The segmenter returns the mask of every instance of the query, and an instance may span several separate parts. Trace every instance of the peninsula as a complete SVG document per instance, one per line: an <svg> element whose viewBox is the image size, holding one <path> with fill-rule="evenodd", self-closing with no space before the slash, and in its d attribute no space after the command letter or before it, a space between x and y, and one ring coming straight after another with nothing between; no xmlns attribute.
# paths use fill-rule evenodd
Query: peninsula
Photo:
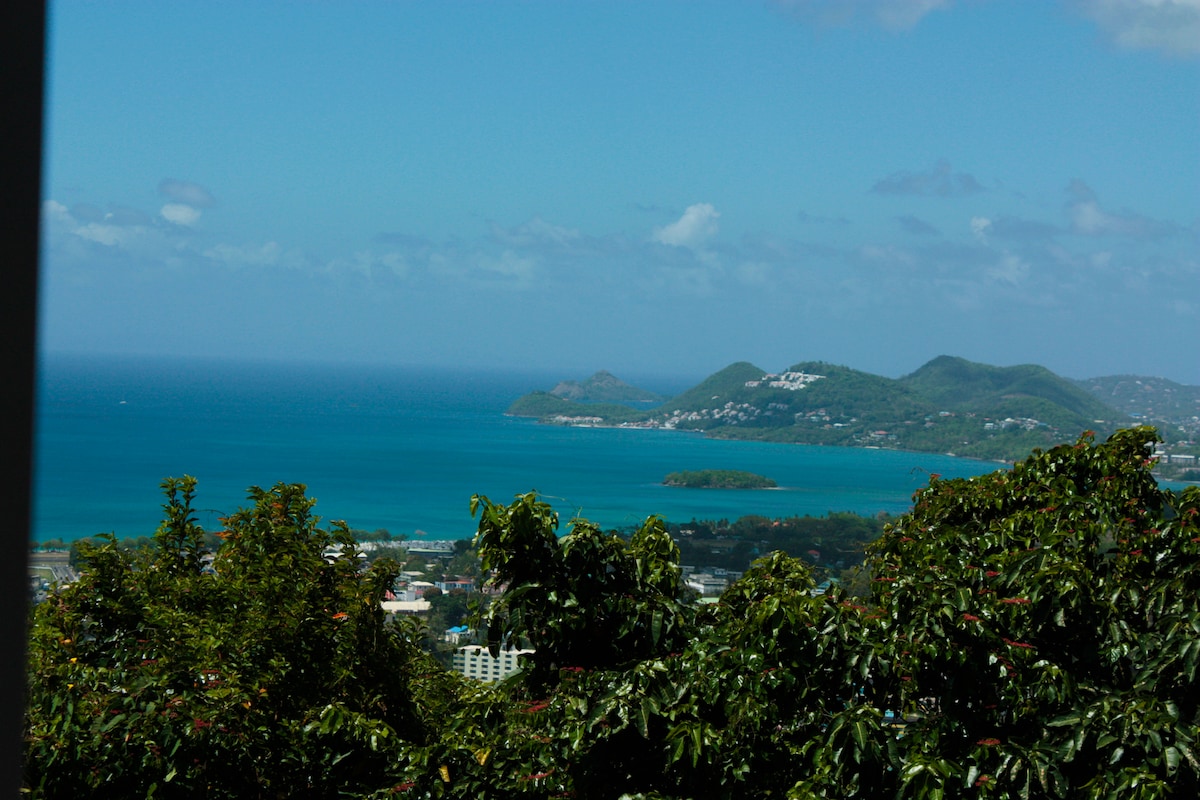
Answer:
<svg viewBox="0 0 1200 800"><path fill-rule="evenodd" d="M616 393L565 391L562 383L555 392L533 392L518 399L507 411L511 415L537 418L541 423L580 426L646 428L700 432L710 437L822 445L901 449L1011 462L1034 449L1076 440L1087 429L1104 438L1118 428L1157 423L1161 431L1169 427L1145 415L1134 417L1127 403L1114 408L1113 391L1107 380L1071 381L1037 365L998 367L940 355L909 375L894 379L824 362L799 362L776 374L747 362L737 362L717 372L690 389L651 408L612 399ZM1185 461L1199 431L1191 431L1176 447ZM1170 422L1170 430L1200 426L1191 419ZM593 396L608 402L580 402L568 396Z"/></svg>

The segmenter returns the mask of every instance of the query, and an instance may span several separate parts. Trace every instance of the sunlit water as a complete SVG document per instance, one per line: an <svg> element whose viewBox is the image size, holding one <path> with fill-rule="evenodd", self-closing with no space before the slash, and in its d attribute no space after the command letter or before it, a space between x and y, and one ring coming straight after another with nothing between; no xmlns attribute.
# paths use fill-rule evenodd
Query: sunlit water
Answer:
<svg viewBox="0 0 1200 800"><path fill-rule="evenodd" d="M468 538L475 532L468 501L475 492L506 502L515 494L536 489L567 519L578 513L606 527L627 527L654 513L679 522L757 514L774 517L843 511L903 513L931 472L961 477L995 470L998 465L942 456L889 451L721 441L681 432L557 427L505 416L504 409L524 392L551 387L563 375L495 373L389 367L255 365L240 363L50 357L42 365L36 430L33 538L69 540L102 532L133 536L152 534L161 517L161 480L191 474L198 479L197 507L204 527L218 529L217 517L245 504L247 486L305 482L324 520L345 519L352 527L429 538ZM769 491L693 490L662 487L662 478L673 470L743 469L773 478L783 488Z"/></svg>

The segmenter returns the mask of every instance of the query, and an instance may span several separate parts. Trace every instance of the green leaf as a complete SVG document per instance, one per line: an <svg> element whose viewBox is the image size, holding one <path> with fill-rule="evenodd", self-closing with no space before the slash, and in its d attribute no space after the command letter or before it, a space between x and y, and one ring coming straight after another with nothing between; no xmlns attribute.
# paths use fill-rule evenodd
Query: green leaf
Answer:
<svg viewBox="0 0 1200 800"><path fill-rule="evenodd" d="M1164 752L1168 774L1174 774L1179 766L1181 759L1181 755L1178 749L1173 746L1168 746Z"/></svg>
<svg viewBox="0 0 1200 800"><path fill-rule="evenodd" d="M1053 718L1045 723L1048 727L1054 727L1075 726L1081 723L1083 719L1081 715L1075 714L1065 715Z"/></svg>
<svg viewBox="0 0 1200 800"><path fill-rule="evenodd" d="M865 723L860 720L856 720L852 726L852 735L860 751L864 751L867 749L868 733Z"/></svg>

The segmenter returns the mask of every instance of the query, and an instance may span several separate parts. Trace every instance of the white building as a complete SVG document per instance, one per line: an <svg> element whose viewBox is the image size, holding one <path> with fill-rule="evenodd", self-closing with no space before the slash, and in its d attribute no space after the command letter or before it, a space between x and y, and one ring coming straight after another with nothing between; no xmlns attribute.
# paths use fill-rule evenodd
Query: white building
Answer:
<svg viewBox="0 0 1200 800"><path fill-rule="evenodd" d="M451 644L460 645L466 642L472 641L476 635L476 631L465 625L462 625L449 628L443 633L443 641Z"/></svg>
<svg viewBox="0 0 1200 800"><path fill-rule="evenodd" d="M766 374L760 380L746 381L745 386L751 388L756 388L764 385L773 388L780 388L795 391L803 389L809 384L825 378L827 376L798 372L787 372L780 374Z"/></svg>
<svg viewBox="0 0 1200 800"><path fill-rule="evenodd" d="M435 584L425 581L412 581L399 588L395 593L397 600L408 601L414 601L423 600L425 593L429 590L435 588Z"/></svg>
<svg viewBox="0 0 1200 800"><path fill-rule="evenodd" d="M453 656L453 669L468 677L485 682L498 681L520 670L518 656L534 653L532 649L502 649L498 658L493 658L485 646L477 645L467 645L458 649Z"/></svg>
<svg viewBox="0 0 1200 800"><path fill-rule="evenodd" d="M727 578L713 575L709 573L694 573L686 578L686 585L699 593L703 597L711 597L719 595L728 588L729 582Z"/></svg>
<svg viewBox="0 0 1200 800"><path fill-rule="evenodd" d="M397 600L382 601L381 607L385 614L393 616L398 615L418 615L428 613L431 608L431 602L423 599L407 600L401 599Z"/></svg>

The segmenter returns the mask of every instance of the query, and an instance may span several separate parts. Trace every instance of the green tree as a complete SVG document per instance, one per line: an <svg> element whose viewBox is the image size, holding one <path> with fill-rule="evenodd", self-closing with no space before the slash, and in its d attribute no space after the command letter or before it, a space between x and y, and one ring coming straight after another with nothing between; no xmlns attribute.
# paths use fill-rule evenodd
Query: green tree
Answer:
<svg viewBox="0 0 1200 800"><path fill-rule="evenodd" d="M379 603L396 576L395 563L379 562L361 573L354 541L342 524L323 530L302 485L279 484L268 490L250 489L251 505L224 520L223 545L211 560L193 512L194 478L165 480L165 518L150 549L125 550L112 538L83 546L83 577L35 608L31 632L25 774L26 785L34 796L328 797L380 787L403 758L402 741L422 741L427 731L411 696L409 677L420 657L403 632L386 624Z"/></svg>
<svg viewBox="0 0 1200 800"><path fill-rule="evenodd" d="M475 541L482 567L506 592L487 609L488 643L494 653L506 641L528 641L536 651L530 659L531 681L550 681L561 667L609 668L669 651L682 641L684 623L678 551L661 518L650 517L628 541L583 519L573 519L571 532L560 540L557 535L558 515L530 492L509 506L494 504L485 497L472 497L471 510L481 516Z"/></svg>
<svg viewBox="0 0 1200 800"><path fill-rule="evenodd" d="M558 517L531 493L504 507L477 497L481 519L476 542L485 567L508 588L489 613L491 642L525 638L537 647L525 672L496 687L463 687L448 707L438 742L416 750L405 783L417 795L457 797L780 797L799 784L810 796L873 797L890 773L889 733L864 686L873 670L883 668L869 634L874 618L839 595L816 595L812 574L803 562L778 553L762 560L713 607L683 606L677 553L660 520L652 517L627 541L578 519L561 539L556 534Z"/></svg>
<svg viewBox="0 0 1200 800"><path fill-rule="evenodd" d="M28 744L30 788L40 795L405 796L461 798L1152 798L1200 796L1200 698L1194 688L1200 657L1200 488L1164 491L1151 476L1154 430L1142 427L1035 453L1012 468L970 479L931 479L868 552L869 598L856 601L837 588L819 594L811 566L777 551L759 560L712 605L689 605L681 585L677 551L661 520L651 516L628 540L577 518L560 538L555 511L530 493L505 506L473 497L481 568L506 590L487 611L490 645L524 641L536 647L525 671L495 686L464 680L415 653L412 634L384 625L378 604L395 571L381 563L362 573L347 530L319 530L301 486L252 491L253 507L228 518L224 545L211 570L190 514L192 481L168 481L167 519L149 550L124 551L111 541L88 548L85 578L38 608L34 628ZM835 527L805 532L828 546Z"/></svg>
<svg viewBox="0 0 1200 800"><path fill-rule="evenodd" d="M1163 491L1150 474L1153 430L1135 428L1098 445L1089 436L978 479L931 478L909 514L894 521L871 551L871 599L858 603L837 590L817 596L809 567L778 552L760 560L712 606L681 610L677 641L668 652L636 646L585 667L557 656L504 686L465 694L436 745L412 760L411 785L445 796L707 797L862 797L1151 798L1198 795L1196 668L1200 661L1200 490ZM557 654L571 642L599 642L613 609L627 622L646 618L657 597L636 590L593 595L585 610L571 587L624 570L623 551L579 522L559 541L551 510L527 495L508 508L491 506L481 525L489 563L509 578L510 594L501 599L500 634L534 630ZM577 531L594 554L577 573L562 559Z"/></svg>
<svg viewBox="0 0 1200 800"><path fill-rule="evenodd" d="M884 610L880 635L893 651L894 665L887 689L905 709L922 714L905 732L901 785L907 796L1104 797L1195 797L1200 791L1197 667L1200 662L1200 492L1194 486L1178 495L1159 488L1151 475L1153 428L1121 430L1099 446L1087 435L1077 443L1039 452L1008 470L968 480L933 479L916 497L913 512L894 523L875 547L874 601Z"/></svg>

